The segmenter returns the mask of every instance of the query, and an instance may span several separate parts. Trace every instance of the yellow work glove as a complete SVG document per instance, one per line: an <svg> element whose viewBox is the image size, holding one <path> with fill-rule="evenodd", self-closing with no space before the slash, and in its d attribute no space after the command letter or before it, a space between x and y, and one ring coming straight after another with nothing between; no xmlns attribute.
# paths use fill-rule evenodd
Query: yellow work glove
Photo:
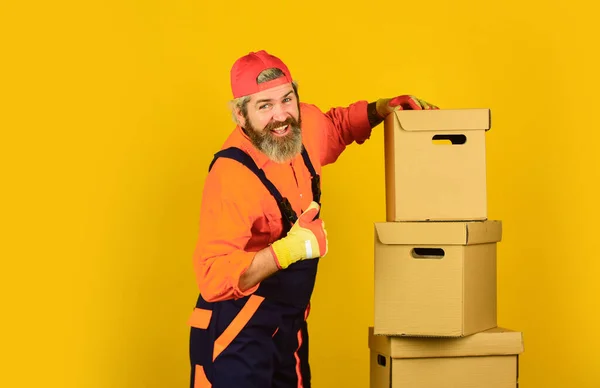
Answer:
<svg viewBox="0 0 600 388"><path fill-rule="evenodd" d="M438 107L425 101L410 95L404 95L393 98L384 98L376 101L376 109L380 117L384 118L395 110L422 110L439 109Z"/></svg>
<svg viewBox="0 0 600 388"><path fill-rule="evenodd" d="M291 228L287 235L279 240L275 241L271 246L272 253L279 268L284 269L295 262L306 259L311 259L325 256L328 250L327 232L325 231L324 222L320 219L313 220L319 211L319 205L313 201L307 209L300 216Z"/></svg>

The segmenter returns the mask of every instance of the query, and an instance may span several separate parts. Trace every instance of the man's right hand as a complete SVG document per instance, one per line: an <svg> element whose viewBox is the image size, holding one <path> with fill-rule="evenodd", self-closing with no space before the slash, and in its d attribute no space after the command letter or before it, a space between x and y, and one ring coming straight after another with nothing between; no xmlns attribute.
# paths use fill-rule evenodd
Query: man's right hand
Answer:
<svg viewBox="0 0 600 388"><path fill-rule="evenodd" d="M285 237L275 242L270 246L277 265L280 269L284 269L297 261L325 256L328 250L327 232L324 227L324 222L320 219L313 220L319 211L319 205L313 201L307 209L301 215Z"/></svg>

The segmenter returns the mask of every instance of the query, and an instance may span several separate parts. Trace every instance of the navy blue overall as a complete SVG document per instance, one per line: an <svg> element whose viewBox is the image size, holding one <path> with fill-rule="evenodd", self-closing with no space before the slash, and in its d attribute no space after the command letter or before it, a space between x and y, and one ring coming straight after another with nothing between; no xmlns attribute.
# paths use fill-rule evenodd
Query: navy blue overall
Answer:
<svg viewBox="0 0 600 388"><path fill-rule="evenodd" d="M255 293L240 299L208 303L199 295L195 311L209 317L206 327L191 327L190 340L191 388L299 388L310 388L310 370L308 362L308 336L306 319L316 278L319 258L297 262L262 281ZM298 218L290 204L267 178L263 170L259 169L249 155L237 148L232 147L216 153L208 171L219 157L234 159L243 164L256 174L278 203L282 216L284 237ZM313 200L320 204L320 177L316 173L307 153L303 146L303 160L311 175Z"/></svg>

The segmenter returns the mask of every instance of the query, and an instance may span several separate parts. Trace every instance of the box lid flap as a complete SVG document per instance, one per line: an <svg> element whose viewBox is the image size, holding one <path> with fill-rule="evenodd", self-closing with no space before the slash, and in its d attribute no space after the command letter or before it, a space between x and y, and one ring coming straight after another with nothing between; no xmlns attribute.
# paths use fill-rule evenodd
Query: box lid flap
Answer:
<svg viewBox="0 0 600 388"><path fill-rule="evenodd" d="M439 109L435 110L396 110L393 115L389 115L390 119L394 119L399 128L408 131L460 131L483 130L488 131L491 127L491 113L490 109Z"/></svg>
<svg viewBox="0 0 600 388"><path fill-rule="evenodd" d="M418 245L470 245L502 241L502 222L498 220L484 220L482 221L441 221L437 222L433 221L411 222L387 222L375 223L376 234L379 240L383 244Z"/></svg>
<svg viewBox="0 0 600 388"><path fill-rule="evenodd" d="M502 355L516 355L524 352L523 333L504 328L498 327L464 337L453 338L431 337L397 337L378 335L373 335L373 327L369 327L369 348L381 354L395 358L421 358Z"/></svg>

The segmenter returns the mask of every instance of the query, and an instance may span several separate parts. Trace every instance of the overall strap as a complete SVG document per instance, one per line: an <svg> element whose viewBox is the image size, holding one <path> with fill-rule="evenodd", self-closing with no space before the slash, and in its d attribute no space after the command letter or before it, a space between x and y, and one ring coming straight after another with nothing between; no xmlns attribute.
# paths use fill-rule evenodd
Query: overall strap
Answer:
<svg viewBox="0 0 600 388"><path fill-rule="evenodd" d="M259 168L248 154L236 147L230 147L216 153L209 167L209 172L219 156L235 160L246 166L248 168L259 178L277 202L283 218L289 223L288 230L297 221L297 216L288 199L283 197L272 182L267 177L263 170Z"/></svg>
<svg viewBox="0 0 600 388"><path fill-rule="evenodd" d="M320 205L321 205L320 201L321 193L320 180L320 176L316 172L308 154L305 147L303 145L302 150L302 156L305 164L311 175L311 184L312 188L313 200Z"/></svg>

